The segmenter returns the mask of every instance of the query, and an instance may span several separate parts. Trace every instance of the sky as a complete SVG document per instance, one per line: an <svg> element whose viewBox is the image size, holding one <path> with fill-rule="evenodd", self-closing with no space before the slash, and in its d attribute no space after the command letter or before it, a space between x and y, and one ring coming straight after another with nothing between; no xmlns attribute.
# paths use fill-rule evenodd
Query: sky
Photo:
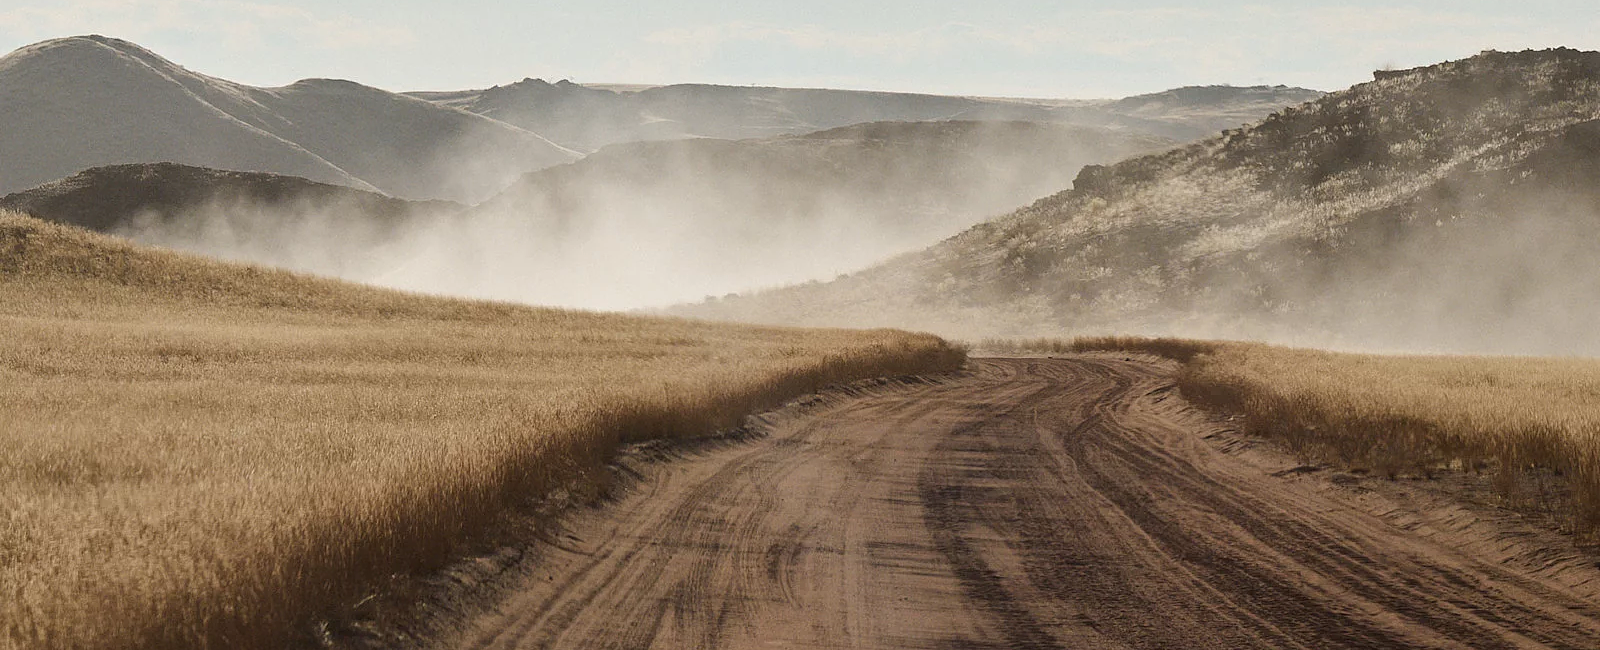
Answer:
<svg viewBox="0 0 1600 650"><path fill-rule="evenodd" d="M1038 2L1015 0L685 1L561 0L518 2L387 0L4 0L0 5L0 52L50 38L95 33L131 40L195 71L253 85L277 86L313 76L349 79L394 91L481 88L531 77L587 83L701 83L846 88L970 95L1071 98L1118 97L1191 84L1280 84L1334 91L1368 79L1374 69L1410 67L1469 56L1485 49L1512 50L1561 46L1600 50L1600 7L1588 0L1458 0L1427 2L1239 2L1181 3L1153 0Z"/></svg>

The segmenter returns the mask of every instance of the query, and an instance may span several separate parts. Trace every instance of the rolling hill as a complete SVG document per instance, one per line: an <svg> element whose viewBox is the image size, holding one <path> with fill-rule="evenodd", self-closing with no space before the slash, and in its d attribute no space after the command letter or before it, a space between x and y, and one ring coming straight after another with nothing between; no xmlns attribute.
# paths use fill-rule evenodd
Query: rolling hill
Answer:
<svg viewBox="0 0 1600 650"><path fill-rule="evenodd" d="M523 172L574 160L578 155L531 132L481 116L347 81L310 79L279 88L257 88L192 72L132 43L96 35L57 39L23 47L0 58L0 170L0 194L21 190L93 167L126 163L173 162L215 168L285 174L408 198L476 201L494 193Z"/></svg>
<svg viewBox="0 0 1600 650"><path fill-rule="evenodd" d="M577 84L564 80L552 84L538 78L478 91L416 92L408 94L504 121L542 134L567 147L587 152L618 142L703 137L741 139L793 135L862 123L889 121L1028 121L1111 127L1138 133L1187 141L1256 120L1274 110L1316 98L1321 92L1280 86L1233 87L1225 86L1191 87L1116 100L1005 99L862 91L680 84L639 88Z"/></svg>
<svg viewBox="0 0 1600 650"><path fill-rule="evenodd" d="M392 262L386 252L412 230L467 210L465 205L442 201L407 201L372 192L277 174L215 170L167 162L96 167L51 183L0 197L0 210L11 210L51 221L127 237L143 243L332 276L361 276L384 272Z"/></svg>
<svg viewBox="0 0 1600 650"><path fill-rule="evenodd" d="M1591 327L1600 313L1600 237L1600 53L1557 50L1492 53L1421 68L1376 73L1374 81L1279 112L1253 125L1171 151L1084 170L1067 190L942 242L834 281L700 303L677 310L681 314L787 323L893 324L965 336L1032 335L1111 331L1222 337L1250 337L1331 346L1537 353L1600 352L1600 332Z"/></svg>

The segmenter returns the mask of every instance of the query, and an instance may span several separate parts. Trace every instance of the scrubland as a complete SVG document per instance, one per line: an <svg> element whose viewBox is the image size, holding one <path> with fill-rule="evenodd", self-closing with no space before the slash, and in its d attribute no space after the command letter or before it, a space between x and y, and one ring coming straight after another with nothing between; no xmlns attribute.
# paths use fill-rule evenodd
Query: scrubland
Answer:
<svg viewBox="0 0 1600 650"><path fill-rule="evenodd" d="M703 434L739 425L744 415L820 386L868 377L947 370L962 364L963 352L934 337L900 332L762 328L556 310L420 296L158 251L17 215L0 214L0 579L0 648L277 648L318 613L349 605L385 575L429 569L508 506L551 492L595 490L611 453L624 441Z"/></svg>
<svg viewBox="0 0 1600 650"><path fill-rule="evenodd" d="M1108 337L1060 341L1040 340L1009 343L1012 348L1051 351L1123 350L1149 353L1184 361L1178 388L1192 401L1243 415L1251 429L1283 441L1307 460L1389 476L1427 476L1448 469L1487 473L1508 503L1549 508L1574 531L1590 535L1600 530L1600 359L1576 358L1380 355L1339 353L1247 343ZM1529 493L1548 478L1568 496Z"/></svg>

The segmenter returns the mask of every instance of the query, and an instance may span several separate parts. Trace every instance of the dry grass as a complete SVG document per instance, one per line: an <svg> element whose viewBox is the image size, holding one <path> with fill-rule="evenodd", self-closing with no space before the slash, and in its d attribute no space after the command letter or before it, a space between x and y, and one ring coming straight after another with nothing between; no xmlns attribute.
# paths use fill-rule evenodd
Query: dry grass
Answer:
<svg viewBox="0 0 1600 650"><path fill-rule="evenodd" d="M937 338L892 331L831 331L749 327L553 310L417 296L155 251L16 215L0 214L0 600L0 648L282 647L288 631L322 613L346 606L383 575L429 568L514 501L584 484L624 440L701 434L737 425L745 414L823 385L871 376L937 371L958 367L964 355Z"/></svg>
<svg viewBox="0 0 1600 650"><path fill-rule="evenodd" d="M1512 503L1525 504L1537 496L1525 493L1528 475L1561 477L1571 495L1556 513L1578 532L1600 532L1600 359L1563 358L1363 355L1288 348L1257 344L1133 338L1080 339L1066 345L1074 349L1139 351L1184 360L1179 386L1191 400L1245 415L1253 429L1284 441L1307 459L1392 477L1403 475L1429 476L1442 469L1495 470L1495 484Z"/></svg>

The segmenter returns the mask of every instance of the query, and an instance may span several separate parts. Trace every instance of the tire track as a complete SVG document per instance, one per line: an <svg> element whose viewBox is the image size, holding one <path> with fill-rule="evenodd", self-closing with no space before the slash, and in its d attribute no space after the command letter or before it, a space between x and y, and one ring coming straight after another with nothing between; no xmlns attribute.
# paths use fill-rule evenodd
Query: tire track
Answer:
<svg viewBox="0 0 1600 650"><path fill-rule="evenodd" d="M776 412L764 437L690 458L643 467L644 483L609 506L576 514L567 522L561 545L536 543L524 582L442 647L489 648L1591 648L1600 647L1600 594L1575 585L1600 585L1600 570L1572 562L1559 585L1538 570L1461 552L1517 533L1491 521L1423 536L1368 511L1353 495L1311 481L1273 475L1278 466L1207 441L1220 427L1185 405L1172 388L1173 364L1103 354L1059 359L981 359L964 375L936 383L902 383L830 392L806 409Z"/></svg>

